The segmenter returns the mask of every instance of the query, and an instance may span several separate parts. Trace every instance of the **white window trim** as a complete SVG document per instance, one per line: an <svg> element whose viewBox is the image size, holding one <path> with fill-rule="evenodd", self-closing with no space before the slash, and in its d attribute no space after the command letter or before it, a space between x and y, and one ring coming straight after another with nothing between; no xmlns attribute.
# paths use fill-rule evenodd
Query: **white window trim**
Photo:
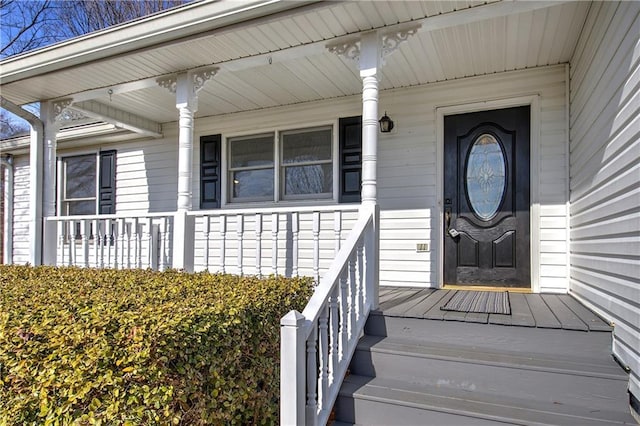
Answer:
<svg viewBox="0 0 640 426"><path fill-rule="evenodd" d="M63 204L67 201L65 198L65 193L66 173L64 159L72 157L86 156L93 155L95 158L96 166L95 193L95 211L94 215L98 215L99 203L99 187L100 165L100 152L95 150L84 150L58 156L57 160L56 211L57 216L66 216L63 211ZM87 201L92 198L86 198ZM73 199L76 200L83 200L81 199Z"/></svg>
<svg viewBox="0 0 640 426"><path fill-rule="evenodd" d="M329 121L309 122L301 124L290 124L286 125L252 129L252 131L230 132L223 134L221 150L221 209L238 208L267 207L271 205L285 206L292 205L299 206L330 205L339 203L339 119ZM333 192L331 197L323 198L285 199L279 198L280 176L280 157L278 145L280 141L280 133L295 130L302 130L322 127L330 127L332 134L332 156ZM232 201L230 193L229 178L229 158L230 152L229 148L230 140L241 137L257 136L263 134L274 134L274 186L274 196L273 200L251 201Z"/></svg>

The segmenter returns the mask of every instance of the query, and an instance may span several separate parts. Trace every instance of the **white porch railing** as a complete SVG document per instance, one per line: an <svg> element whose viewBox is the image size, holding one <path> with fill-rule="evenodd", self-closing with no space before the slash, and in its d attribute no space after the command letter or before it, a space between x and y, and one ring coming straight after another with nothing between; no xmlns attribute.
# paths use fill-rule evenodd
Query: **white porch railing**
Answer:
<svg viewBox="0 0 640 426"><path fill-rule="evenodd" d="M363 206L358 221L302 313L291 311L281 321L281 425L324 425L327 421L368 316L376 297L376 276L377 254L375 238L376 206Z"/></svg>
<svg viewBox="0 0 640 426"><path fill-rule="evenodd" d="M195 219L195 269L216 272L257 275L312 276L318 283L323 272L327 270L338 251L343 240L357 219L358 206L351 205L337 206L328 206L260 208L262 209L234 209L199 211L189 212Z"/></svg>
<svg viewBox="0 0 640 426"><path fill-rule="evenodd" d="M108 268L149 268L161 270L172 267L215 272L260 275L275 274L289 276L304 275L313 277L318 282L333 260L346 236L356 221L359 205L286 207L255 209L234 209L195 211L181 214L177 212L53 217L46 218L46 229L55 228L46 235L53 235L56 243L47 245L56 253L46 258L55 259L56 265Z"/></svg>
<svg viewBox="0 0 640 426"><path fill-rule="evenodd" d="M173 213L151 213L139 215L95 215L46 217L47 226L56 226L56 250L55 261L56 265L122 269L137 268L149 268L163 270L171 266L171 231L173 224Z"/></svg>

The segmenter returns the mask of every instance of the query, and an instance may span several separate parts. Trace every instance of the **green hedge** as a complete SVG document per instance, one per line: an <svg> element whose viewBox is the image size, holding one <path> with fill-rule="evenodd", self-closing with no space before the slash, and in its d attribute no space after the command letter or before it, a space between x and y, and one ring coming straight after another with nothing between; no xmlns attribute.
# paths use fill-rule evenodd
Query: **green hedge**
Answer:
<svg viewBox="0 0 640 426"><path fill-rule="evenodd" d="M272 424L278 421L279 366L279 318L292 309L302 310L312 290L310 279L270 277L263 279L203 273L104 270L0 265L0 424L126 424Z"/></svg>

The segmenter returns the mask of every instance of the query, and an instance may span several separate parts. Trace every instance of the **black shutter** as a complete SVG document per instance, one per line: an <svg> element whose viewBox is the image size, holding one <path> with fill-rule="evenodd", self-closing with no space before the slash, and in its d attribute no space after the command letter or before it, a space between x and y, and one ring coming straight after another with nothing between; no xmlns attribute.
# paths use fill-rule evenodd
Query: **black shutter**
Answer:
<svg viewBox="0 0 640 426"><path fill-rule="evenodd" d="M116 150L100 151L99 176L99 214L116 214L116 209Z"/></svg>
<svg viewBox="0 0 640 426"><path fill-rule="evenodd" d="M200 138L200 208L205 209L220 208L221 203L220 199L221 195L221 135L213 135L209 136L204 136Z"/></svg>
<svg viewBox="0 0 640 426"><path fill-rule="evenodd" d="M361 198L362 142L362 120L360 115L355 117L341 118L339 122L340 167L339 171L340 187L340 192L339 201L343 203L350 202L360 202Z"/></svg>

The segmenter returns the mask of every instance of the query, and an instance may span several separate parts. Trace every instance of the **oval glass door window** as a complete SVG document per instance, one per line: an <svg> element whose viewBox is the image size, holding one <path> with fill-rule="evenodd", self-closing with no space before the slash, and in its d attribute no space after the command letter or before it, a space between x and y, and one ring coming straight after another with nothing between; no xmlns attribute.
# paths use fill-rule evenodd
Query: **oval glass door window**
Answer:
<svg viewBox="0 0 640 426"><path fill-rule="evenodd" d="M501 146L493 135L487 134L482 134L474 141L468 157L465 173L467 194L470 205L476 215L483 220L487 221L493 218L497 212L504 196L506 185L505 162L505 156Z"/></svg>

